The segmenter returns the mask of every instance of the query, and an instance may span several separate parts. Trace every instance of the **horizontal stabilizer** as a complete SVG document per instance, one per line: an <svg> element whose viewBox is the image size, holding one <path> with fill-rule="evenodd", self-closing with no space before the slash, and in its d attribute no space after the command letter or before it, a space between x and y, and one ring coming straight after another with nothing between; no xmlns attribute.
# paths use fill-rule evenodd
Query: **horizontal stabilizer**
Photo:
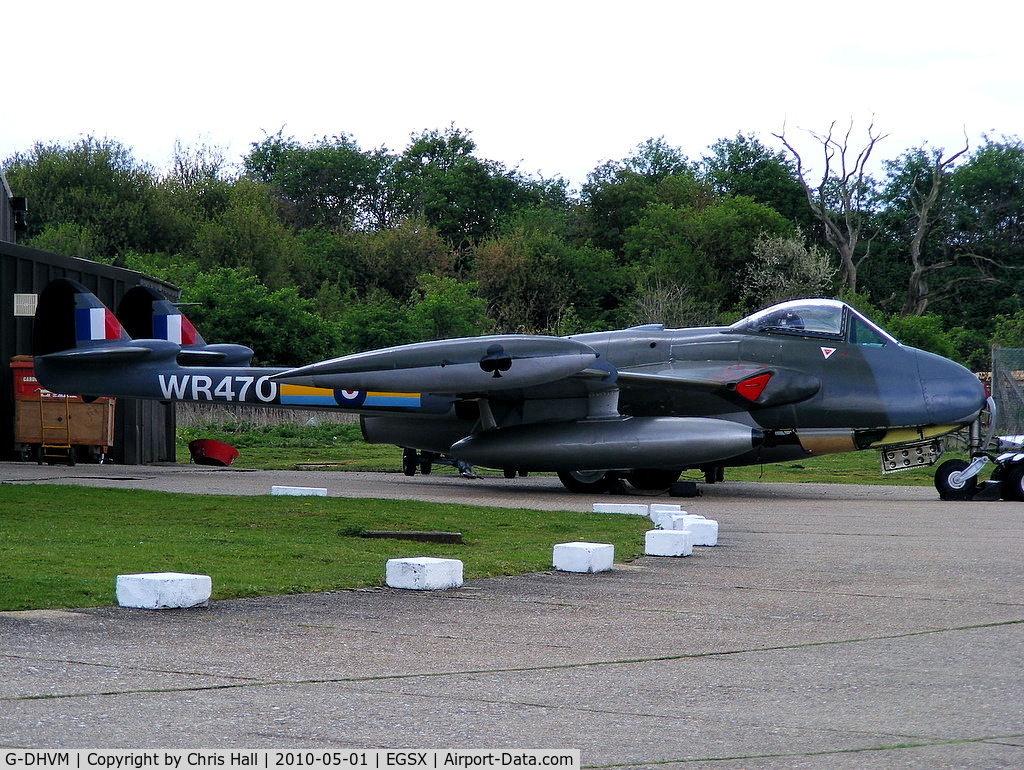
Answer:
<svg viewBox="0 0 1024 770"><path fill-rule="evenodd" d="M197 348L182 347L177 356L177 362L183 366L248 366L254 353L252 349L246 346L226 343L224 344L212 344Z"/></svg>
<svg viewBox="0 0 1024 770"><path fill-rule="evenodd" d="M565 338L523 335L497 335L418 343L346 356L286 371L273 378L281 382L324 388L405 392L462 393L482 393L528 387L553 382L584 371L596 361L597 353L585 344Z"/></svg>
<svg viewBox="0 0 1024 770"><path fill-rule="evenodd" d="M131 342L65 350L38 356L36 360L46 365L86 366L92 364L108 364L120 362L129 362L174 360L181 346L162 340L138 340Z"/></svg>

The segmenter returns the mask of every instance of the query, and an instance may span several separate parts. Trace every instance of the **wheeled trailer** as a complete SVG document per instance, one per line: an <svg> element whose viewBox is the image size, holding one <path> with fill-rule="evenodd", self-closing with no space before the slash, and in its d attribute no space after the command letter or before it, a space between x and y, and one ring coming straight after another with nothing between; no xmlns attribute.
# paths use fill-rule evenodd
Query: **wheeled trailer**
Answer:
<svg viewBox="0 0 1024 770"><path fill-rule="evenodd" d="M79 460L103 463L114 441L114 415L116 399L105 397L89 399L74 395L52 393L41 386L35 378L31 356L19 356L10 360L14 381L15 415L15 449L23 460L35 460L39 463L74 465Z"/></svg>

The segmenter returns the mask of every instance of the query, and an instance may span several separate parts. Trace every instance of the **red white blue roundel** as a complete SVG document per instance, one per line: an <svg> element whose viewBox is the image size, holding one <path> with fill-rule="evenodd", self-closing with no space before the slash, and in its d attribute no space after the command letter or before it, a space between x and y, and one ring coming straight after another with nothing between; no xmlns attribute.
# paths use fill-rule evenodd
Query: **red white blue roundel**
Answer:
<svg viewBox="0 0 1024 770"><path fill-rule="evenodd" d="M366 391L350 390L336 389L334 392L334 397L337 403L342 406L356 407L362 405L366 399L367 394Z"/></svg>

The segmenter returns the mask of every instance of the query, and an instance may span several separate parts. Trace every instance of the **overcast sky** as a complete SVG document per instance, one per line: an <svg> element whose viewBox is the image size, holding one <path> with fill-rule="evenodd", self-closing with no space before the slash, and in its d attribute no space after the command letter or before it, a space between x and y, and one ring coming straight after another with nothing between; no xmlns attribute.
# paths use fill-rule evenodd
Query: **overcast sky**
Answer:
<svg viewBox="0 0 1024 770"><path fill-rule="evenodd" d="M412 133L454 125L471 131L481 157L498 160L527 174L565 177L577 187L599 163L625 158L642 141L659 136L696 160L719 138L752 133L773 149L780 146L771 134L785 130L814 166L821 161L806 130L825 131L834 120L843 132L853 123L852 146L863 147L872 116L877 132L889 135L875 152L886 159L923 144L959 150L965 131L973 148L985 135L1024 135L1024 73L1018 52L1024 15L1021 5L985 0L947 6L892 0L685 3L669 0L620 2L392 0L313 2L79 2L10 3L3 13L4 95L0 128L0 161L39 142L71 142L86 134L120 140L140 159L166 169L175 143L216 145L235 163L253 143L280 130L302 142L348 133L365 149L404 150Z"/></svg>

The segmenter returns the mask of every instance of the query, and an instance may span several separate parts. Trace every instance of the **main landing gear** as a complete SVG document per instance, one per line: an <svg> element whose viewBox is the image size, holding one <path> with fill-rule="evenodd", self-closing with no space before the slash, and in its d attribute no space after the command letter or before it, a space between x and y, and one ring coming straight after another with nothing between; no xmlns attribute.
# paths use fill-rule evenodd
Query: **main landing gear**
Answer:
<svg viewBox="0 0 1024 770"><path fill-rule="evenodd" d="M414 476L418 469L422 475L430 475L434 464L448 465L457 468L462 476L466 478L478 478L473 472L471 464L464 461L459 461L444 455L434 452L419 452L415 449L406 447L403 451L402 468L405 476Z"/></svg>
<svg viewBox="0 0 1024 770"><path fill-rule="evenodd" d="M600 470L586 471L558 471L558 478L569 491L587 494L602 494L619 488L623 480L639 491L662 492L669 489L682 473L681 469L668 470L662 469L635 469L621 472Z"/></svg>

